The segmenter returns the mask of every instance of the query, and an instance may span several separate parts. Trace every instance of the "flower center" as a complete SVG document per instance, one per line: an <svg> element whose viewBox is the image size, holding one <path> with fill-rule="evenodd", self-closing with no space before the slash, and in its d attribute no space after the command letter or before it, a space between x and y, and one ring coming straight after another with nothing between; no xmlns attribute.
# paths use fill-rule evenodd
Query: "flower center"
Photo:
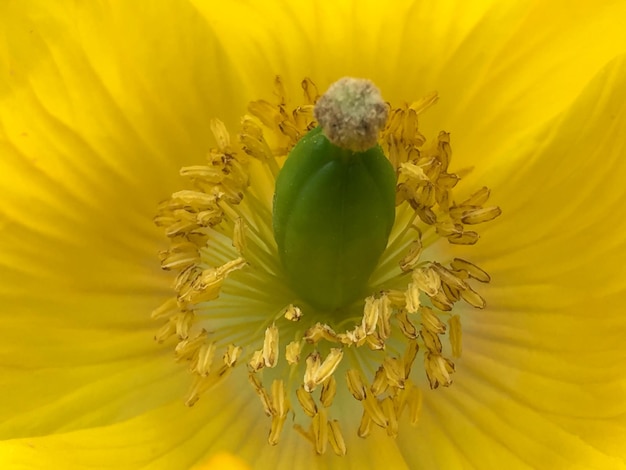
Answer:
<svg viewBox="0 0 626 470"><path fill-rule="evenodd" d="M312 81L303 80L304 104L289 107L282 82L276 78L278 104L261 100L252 102L236 143L219 120L210 124L218 145L208 153L207 164L183 168L180 174L190 179L190 188L177 192L161 204L155 222L164 229L171 246L160 254L163 269L177 271L174 286L176 295L154 311L152 317L166 320L156 336L157 342L173 341L176 360L187 362L194 379L186 402L190 406L235 371L243 371L269 420L269 444L277 445L290 411L294 417L293 429L309 440L317 453L324 453L328 447L341 456L347 451L341 428L352 418L359 422L357 434L365 438L373 426L381 426L391 437L400 433L398 418L408 412L411 423L417 423L421 399L420 384L427 382L431 388L451 385L454 365L450 358L461 355L461 318L451 313L455 303L462 300L476 308L484 308L485 302L470 284L490 281L488 273L463 258L436 259L431 246L439 240L466 245L477 243L478 233L466 227L492 220L501 213L498 207L484 207L490 191L483 187L458 204L451 195L460 178L449 170L451 153L449 134L442 132L430 145L417 129L418 117L438 99L434 93L411 105L388 109L370 82L344 78L320 98ZM350 399L360 411L346 411ZM423 361L423 370L413 366L419 356Z"/></svg>

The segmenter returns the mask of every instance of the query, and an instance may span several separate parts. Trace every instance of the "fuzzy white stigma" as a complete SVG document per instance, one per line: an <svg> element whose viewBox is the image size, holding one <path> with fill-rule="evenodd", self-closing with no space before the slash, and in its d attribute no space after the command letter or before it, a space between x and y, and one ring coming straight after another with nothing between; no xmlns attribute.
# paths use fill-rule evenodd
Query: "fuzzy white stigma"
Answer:
<svg viewBox="0 0 626 470"><path fill-rule="evenodd" d="M385 126L388 114L388 108L378 89L370 80L348 77L344 77L332 84L316 103L314 112L317 120L327 138L337 146L354 151L364 151L374 147L377 143L379 131Z"/></svg>

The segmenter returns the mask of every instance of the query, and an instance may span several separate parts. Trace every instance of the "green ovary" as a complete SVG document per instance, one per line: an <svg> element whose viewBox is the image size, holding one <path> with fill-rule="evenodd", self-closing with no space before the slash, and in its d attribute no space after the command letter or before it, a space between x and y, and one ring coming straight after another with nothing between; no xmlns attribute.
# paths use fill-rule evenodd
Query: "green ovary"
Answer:
<svg viewBox="0 0 626 470"><path fill-rule="evenodd" d="M395 172L378 145L364 152L355 152L333 145L317 127L299 141L288 157L277 179L274 200L273 226L280 257L292 288L302 299L318 309L335 310L348 305L365 294L367 283L386 246L395 216Z"/></svg>

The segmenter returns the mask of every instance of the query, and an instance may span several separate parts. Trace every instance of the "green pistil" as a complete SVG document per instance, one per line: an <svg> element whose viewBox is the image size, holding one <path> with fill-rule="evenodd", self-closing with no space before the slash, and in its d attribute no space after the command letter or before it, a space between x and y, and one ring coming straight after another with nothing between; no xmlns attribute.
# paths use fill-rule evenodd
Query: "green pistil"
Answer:
<svg viewBox="0 0 626 470"><path fill-rule="evenodd" d="M273 228L280 256L293 289L304 300L316 307L325 310L337 310L364 296L367 283L385 248L395 217L395 172L378 145L361 153L338 147L330 142L318 127L305 136L293 149L277 179L274 201Z"/></svg>

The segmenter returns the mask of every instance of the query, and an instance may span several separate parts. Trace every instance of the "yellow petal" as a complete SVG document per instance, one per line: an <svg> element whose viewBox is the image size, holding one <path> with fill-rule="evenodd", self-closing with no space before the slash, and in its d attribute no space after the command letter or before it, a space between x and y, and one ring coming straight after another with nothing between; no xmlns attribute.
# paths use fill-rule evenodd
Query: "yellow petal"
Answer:
<svg viewBox="0 0 626 470"><path fill-rule="evenodd" d="M246 470L252 468L243 461L243 460L229 453L218 453L210 458L210 459L198 465L193 467L193 470L211 470L215 469L234 470Z"/></svg>
<svg viewBox="0 0 626 470"><path fill-rule="evenodd" d="M2 2L0 9L0 154L0 184L3 198L0 210L0 279L2 339L0 358L3 399L0 405L0 435L13 437L76 429L124 420L180 395L188 384L176 379L178 372L165 349L152 342L154 326L148 315L169 292L169 279L160 271L156 254L163 246L160 232L152 222L157 203L179 185L178 169L184 162L198 162L212 144L208 120L217 115L233 122L245 107L237 78L225 72L232 69L213 32L187 3L155 5L149 9L137 4L85 4L37 2Z"/></svg>
<svg viewBox="0 0 626 470"><path fill-rule="evenodd" d="M594 79L565 115L552 125L518 171L493 190L503 208L503 217L486 230L472 258L490 273L493 282L480 291L488 299L488 308L479 312L462 312L463 355L453 387L444 395L425 394L424 409L434 411L443 431L471 464L490 468L485 455L496 456L508 463L539 468L624 468L626 459L626 393L626 318L623 314L623 300L626 289L624 270L626 263L626 214L623 202L626 197L626 163L624 159L626 126L626 56L614 61ZM424 433L430 424L422 422Z"/></svg>

